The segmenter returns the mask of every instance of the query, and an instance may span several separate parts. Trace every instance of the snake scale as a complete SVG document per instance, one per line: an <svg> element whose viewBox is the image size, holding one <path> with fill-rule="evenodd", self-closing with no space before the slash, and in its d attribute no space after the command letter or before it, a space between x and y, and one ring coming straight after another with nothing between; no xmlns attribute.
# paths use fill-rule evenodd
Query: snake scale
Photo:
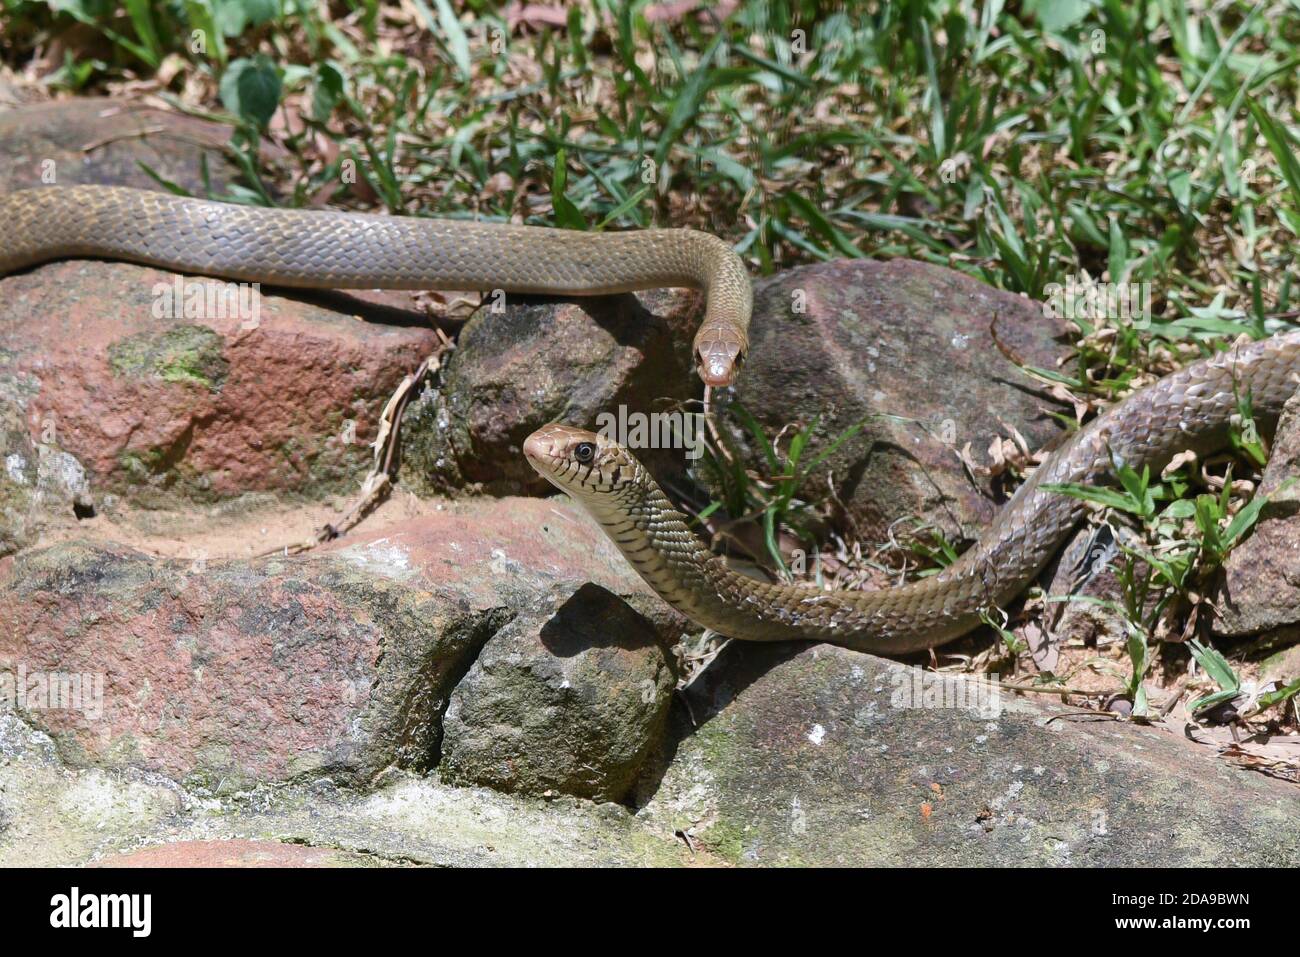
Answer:
<svg viewBox="0 0 1300 957"><path fill-rule="evenodd" d="M977 626L981 613L1012 598L1036 576L1083 515L1083 502L1041 488L1059 482L1098 483L1111 474L1115 462L1159 468L1182 449L1209 450L1222 444L1241 395L1249 393L1258 419L1274 419L1300 383L1300 332L1231 348L1180 370L1131 395L1070 437L1022 485L980 540L940 574L881 591L829 591L759 581L737 574L702 544L653 479L629 451L602 436L561 425L547 426L526 439L524 452L536 471L584 505L650 587L692 620L731 637L752 640L809 639L880 653L905 653L936 646ZM0 275L57 258L103 257L230 279L309 288L498 289L508 292L595 295L663 286L692 286L706 291L706 315L694 342L700 375L708 385L730 384L746 348L751 292L744 265L721 239L687 229L595 234L544 228L321 211L308 212L244 207L118 187L80 186L20 191L0 198Z"/></svg>

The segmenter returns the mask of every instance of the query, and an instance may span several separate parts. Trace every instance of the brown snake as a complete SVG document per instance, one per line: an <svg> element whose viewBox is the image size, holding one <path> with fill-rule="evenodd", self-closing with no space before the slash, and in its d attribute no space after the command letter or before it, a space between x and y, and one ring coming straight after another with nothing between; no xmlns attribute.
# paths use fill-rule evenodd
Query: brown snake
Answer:
<svg viewBox="0 0 1300 957"><path fill-rule="evenodd" d="M1049 483L1097 483L1111 473L1115 461L1158 469L1182 449L1210 450L1224 441L1240 395L1249 392L1257 418L1274 419L1300 383L1300 333L1291 333L1233 348L1185 367L1127 398L1077 432L1042 463L1003 507L983 538L936 576L880 591L833 591L758 581L732 571L694 536L684 515L675 509L650 475L625 448L601 436L562 425L547 426L526 439L524 451L535 470L584 506L642 577L663 599L696 622L732 638L754 640L804 639L828 642L868 652L900 654L937 646L978 626L982 614L1015 597L1039 572L1075 526L1087 506L1078 499L1040 488Z"/></svg>
<svg viewBox="0 0 1300 957"><path fill-rule="evenodd" d="M206 201L123 187L73 186L22 190L0 197L0 275L53 259L96 256L234 280L303 288L488 289L512 293L599 295L681 285L705 290L705 316L694 342L698 370L707 385L729 385L746 350L752 295L745 264L725 242L707 233L679 228L600 233L500 224L338 212L259 208Z"/></svg>
<svg viewBox="0 0 1300 957"><path fill-rule="evenodd" d="M548 426L528 438L523 451L540 474L574 497L590 512L650 586L691 619L730 637L755 640L812 639L874 652L904 653L934 646L972 629L985 611L1013 598L1040 571L1077 522L1086 507L1076 499L1041 489L1050 482L1095 483L1105 478L1116 461L1159 468L1181 449L1209 450L1223 442L1239 396L1249 392L1258 418L1274 419L1300 382L1300 332L1234 348L1188 366L1124 400L1074 435L1045 461L1004 507L984 537L941 574L883 591L847 592L759 582L733 572L695 537L682 516L629 451L601 437L564 426ZM26 190L0 197L0 275L59 257L104 257L233 279L309 288L501 289L507 292L594 295L681 284L706 290L706 315L694 344L701 377L712 386L730 384L745 352L752 291L742 262L722 240L690 229L601 234L459 221L243 207L118 187L76 187Z"/></svg>

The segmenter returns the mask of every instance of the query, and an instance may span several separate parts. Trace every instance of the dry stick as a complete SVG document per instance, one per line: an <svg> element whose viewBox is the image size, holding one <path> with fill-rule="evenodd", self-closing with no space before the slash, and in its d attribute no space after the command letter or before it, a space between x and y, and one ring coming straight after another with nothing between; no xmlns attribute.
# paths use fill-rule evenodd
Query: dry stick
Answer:
<svg viewBox="0 0 1300 957"><path fill-rule="evenodd" d="M128 131L112 134L101 139L84 144L80 148L83 153L91 152L118 141L135 138L141 138L157 134L163 134L169 132L165 126L150 126ZM193 140L185 140L194 145L202 145Z"/></svg>
<svg viewBox="0 0 1300 957"><path fill-rule="evenodd" d="M1046 721L1045 725L1050 724L1057 720L1069 720L1075 718L1088 718L1089 720L1106 721L1119 721L1121 716L1113 712L1099 711L1075 711L1053 716Z"/></svg>
<svg viewBox="0 0 1300 957"><path fill-rule="evenodd" d="M454 348L454 344L440 329L434 329L440 340L438 348L423 360L414 372L405 376L387 403L379 418L378 433L373 443L374 455L372 468L362 483L360 495L338 521L324 526L310 539L256 553L255 558L277 554L287 555L304 553L322 543L341 536L354 527L385 496L392 486L392 472L397 452L401 417L416 387L428 376L441 370L443 357Z"/></svg>
<svg viewBox="0 0 1300 957"><path fill-rule="evenodd" d="M1000 690L1022 692L1056 694L1072 695L1094 697L1109 696L1117 693L1113 691L1102 691L1079 689L1067 687L1051 687L1039 685L1026 685L1010 684L998 681L995 686Z"/></svg>
<svg viewBox="0 0 1300 957"><path fill-rule="evenodd" d="M704 395L702 403L704 419L714 445L720 455L725 458L728 464L734 464L734 458L731 454L730 450L722 439L716 421L716 415L714 411L713 394L713 387L706 384L704 388Z"/></svg>

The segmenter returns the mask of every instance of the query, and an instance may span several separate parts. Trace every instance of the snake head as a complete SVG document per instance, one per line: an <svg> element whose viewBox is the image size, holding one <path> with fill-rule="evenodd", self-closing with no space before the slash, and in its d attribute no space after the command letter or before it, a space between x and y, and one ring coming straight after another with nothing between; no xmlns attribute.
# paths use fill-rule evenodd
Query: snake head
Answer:
<svg viewBox="0 0 1300 957"><path fill-rule="evenodd" d="M618 443L595 433L559 424L552 424L539 429L527 438L523 444L524 455L536 471L558 488L577 497L588 498L594 495L620 491L636 480L643 470L634 457Z"/></svg>
<svg viewBox="0 0 1300 957"><path fill-rule="evenodd" d="M746 349L746 344L733 329L707 326L701 328L695 339L694 348L698 371L702 380L711 387L726 387L733 383Z"/></svg>

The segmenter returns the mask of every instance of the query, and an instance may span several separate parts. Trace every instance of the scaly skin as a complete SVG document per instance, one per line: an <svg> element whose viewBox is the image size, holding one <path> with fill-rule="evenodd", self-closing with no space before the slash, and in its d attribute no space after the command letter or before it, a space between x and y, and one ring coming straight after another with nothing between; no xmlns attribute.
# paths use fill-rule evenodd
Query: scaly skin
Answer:
<svg viewBox="0 0 1300 957"><path fill-rule="evenodd" d="M744 264L724 242L706 233L679 229L597 233L511 225L336 212L269 209L212 202L122 187L72 186L23 190L0 197L0 275L53 259L79 257L108 258L234 280L311 288L486 289L535 294L598 295L669 286L699 287L706 292L706 315L694 343L700 378L714 386L730 385L746 350L752 295Z"/></svg>
<svg viewBox="0 0 1300 957"><path fill-rule="evenodd" d="M1273 420L1300 384L1300 332L1236 347L1191 365L1128 397L1072 436L1043 463L1004 506L984 536L940 575L881 591L826 591L794 585L762 583L733 572L697 539L653 479L626 449L598 435L561 425L546 426L525 440L524 453L537 472L584 505L654 591L693 621L733 638L751 640L808 639L875 653L902 654L940 645L978 626L982 612L1012 599L1035 577L1074 528L1086 506L1076 498L1040 489L1048 483L1100 483L1113 472L1113 460L1157 470L1185 448L1205 452L1223 444L1239 395L1250 392L1256 417Z"/></svg>

